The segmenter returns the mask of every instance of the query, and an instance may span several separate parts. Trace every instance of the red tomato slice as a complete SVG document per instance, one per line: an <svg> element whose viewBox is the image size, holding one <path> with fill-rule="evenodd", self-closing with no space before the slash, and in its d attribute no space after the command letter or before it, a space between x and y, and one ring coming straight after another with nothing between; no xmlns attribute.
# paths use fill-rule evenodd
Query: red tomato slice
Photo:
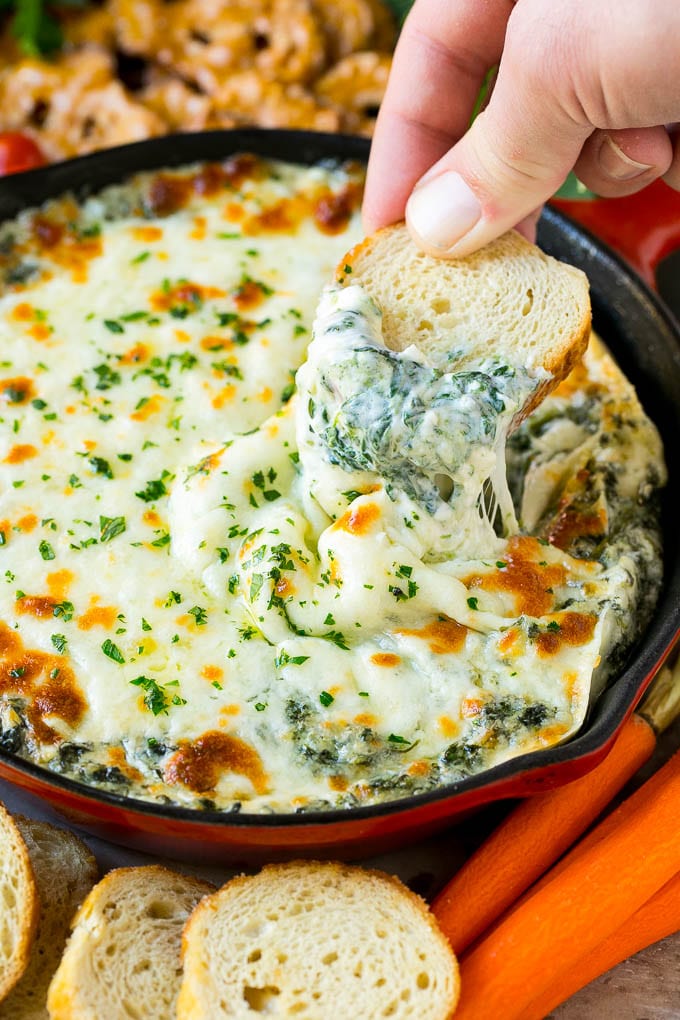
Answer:
<svg viewBox="0 0 680 1020"><path fill-rule="evenodd" d="M37 144L30 138L20 133L8 132L0 132L0 176L11 174L42 166L46 163L46 159Z"/></svg>

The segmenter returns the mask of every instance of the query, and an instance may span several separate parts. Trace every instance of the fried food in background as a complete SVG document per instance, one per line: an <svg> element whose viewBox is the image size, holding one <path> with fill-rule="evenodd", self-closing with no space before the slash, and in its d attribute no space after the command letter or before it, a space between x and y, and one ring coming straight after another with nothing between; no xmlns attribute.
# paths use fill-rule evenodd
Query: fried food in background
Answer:
<svg viewBox="0 0 680 1020"><path fill-rule="evenodd" d="M35 140L48 160L57 160L171 131L252 125L370 133L385 89L396 31L392 14L380 0L107 0L100 6L77 10L56 9L64 39L61 48L47 57L24 54L12 34L9 18L0 37L0 131L19 132Z"/></svg>

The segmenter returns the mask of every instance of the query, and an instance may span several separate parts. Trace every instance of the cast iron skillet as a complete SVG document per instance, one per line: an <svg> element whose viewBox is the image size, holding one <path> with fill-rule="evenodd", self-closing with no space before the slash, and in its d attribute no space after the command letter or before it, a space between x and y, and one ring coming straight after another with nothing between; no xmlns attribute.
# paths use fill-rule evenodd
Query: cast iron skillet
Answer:
<svg viewBox="0 0 680 1020"><path fill-rule="evenodd" d="M523 795L577 778L599 763L680 633L680 530L677 523L680 483L680 330L668 312L629 267L590 235L552 209L546 209L539 226L539 243L549 252L582 268L590 278L595 326L636 385L643 404L656 423L664 439L670 475L664 506L665 583L654 618L623 672L596 703L581 734L566 744L518 757L485 772L430 792L366 808L297 814L257 815L210 812L149 803L88 787L27 762L6 751L0 751L0 776L45 800L82 828L114 841L167 856L246 862L303 855L356 857L367 856L422 837L476 807L493 800ZM369 143L361 138L303 132L247 129L157 138L11 177L0 182L0 221L69 189L82 196L143 169L157 169L200 160L219 160L234 152L247 151L302 163L332 158L367 160Z"/></svg>

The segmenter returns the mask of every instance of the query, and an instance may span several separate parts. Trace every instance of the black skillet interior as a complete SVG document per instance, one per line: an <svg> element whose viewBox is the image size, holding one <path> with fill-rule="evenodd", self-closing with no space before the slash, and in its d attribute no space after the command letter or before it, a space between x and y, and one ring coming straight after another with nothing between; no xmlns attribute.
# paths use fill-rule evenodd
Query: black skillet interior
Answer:
<svg viewBox="0 0 680 1020"><path fill-rule="evenodd" d="M356 815L385 814L414 803L446 798L464 788L477 787L543 766L565 763L596 752L610 738L637 699L646 681L667 651L680 626L680 530L674 517L680 504L680 329L670 313L626 264L591 235L554 210L546 209L539 224L538 243L548 252L583 269L590 279L594 327L613 351L624 372L635 384L642 402L664 439L670 479L664 495L665 577L663 590L652 622L622 673L597 702L583 733L567 744L515 758L489 771L434 792L349 812ZM200 161L220 160L235 152L251 151L264 156L302 163L351 158L365 163L370 148L366 138L281 130L246 129L170 136L152 139L0 180L0 221L67 191L82 197L141 170L158 169ZM114 804L120 800L143 811L179 819L196 816L191 809L161 807L88 788L89 795ZM332 822L348 816L347 810L250 819L275 824ZM248 824L248 817L201 812L201 820L227 824ZM1 751L16 766L32 773L36 767ZM47 773L54 784L84 790L80 785Z"/></svg>

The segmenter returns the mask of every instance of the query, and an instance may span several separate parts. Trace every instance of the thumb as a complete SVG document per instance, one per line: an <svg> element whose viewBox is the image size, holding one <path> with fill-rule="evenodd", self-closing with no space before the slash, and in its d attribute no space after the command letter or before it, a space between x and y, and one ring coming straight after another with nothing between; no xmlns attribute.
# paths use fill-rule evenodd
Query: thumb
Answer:
<svg viewBox="0 0 680 1020"><path fill-rule="evenodd" d="M428 253L442 257L456 257L469 254L517 224L554 194L575 164L584 143L593 130L591 125L570 115L557 98L560 92L568 93L568 82L553 82L553 89L546 81L547 56L536 37L518 60L514 57L509 32L497 80L488 105L465 134L421 179L412 193L406 207L406 220L414 240ZM532 51L541 54L538 58L529 56Z"/></svg>

